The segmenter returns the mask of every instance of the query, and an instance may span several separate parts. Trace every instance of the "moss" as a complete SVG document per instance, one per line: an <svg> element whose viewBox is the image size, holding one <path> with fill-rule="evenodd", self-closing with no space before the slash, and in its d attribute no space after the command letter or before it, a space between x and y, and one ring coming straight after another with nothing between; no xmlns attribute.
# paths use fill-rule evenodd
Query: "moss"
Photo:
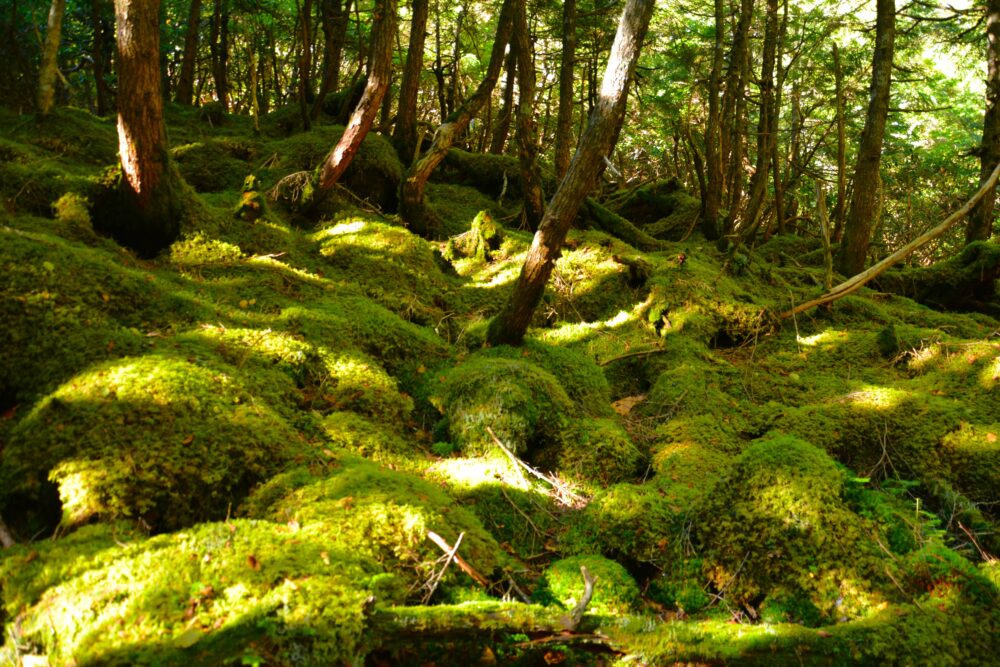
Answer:
<svg viewBox="0 0 1000 667"><path fill-rule="evenodd" d="M632 479L638 474L642 456L623 427L615 419L580 419L574 421L558 458L560 472L577 482L589 486L595 484L603 486Z"/></svg>
<svg viewBox="0 0 1000 667"><path fill-rule="evenodd" d="M554 561L544 572L534 595L535 599L542 601L552 600L569 609L573 608L583 594L584 582L580 567L586 567L590 574L597 578L593 595L586 613L617 615L630 613L637 609L640 597L638 585L625 568L616 562L598 555L581 555Z"/></svg>
<svg viewBox="0 0 1000 667"><path fill-rule="evenodd" d="M980 241L966 245L957 255L927 267L915 267L892 270L877 277L874 282L880 290L888 291L910 297L919 302L937 308L960 310L980 308L996 296L996 281L1000 276L1000 243Z"/></svg>
<svg viewBox="0 0 1000 667"><path fill-rule="evenodd" d="M662 573L650 580L647 590L647 594L653 602L675 610L683 616L695 614L712 604L712 598L706 590L707 586L701 573L702 560L697 558L679 558L668 564Z"/></svg>
<svg viewBox="0 0 1000 667"><path fill-rule="evenodd" d="M101 364L72 378L35 407L12 432L0 468L6 491L33 493L47 477L59 486L64 512L63 524L72 525L94 516L139 518L158 530L171 529L225 514L254 484L272 474L302 449L294 432L265 406L253 404L251 396L228 374L165 355L126 358Z"/></svg>
<svg viewBox="0 0 1000 667"><path fill-rule="evenodd" d="M333 412L325 417L322 422L322 430L330 446L357 454L380 463L395 464L414 455L415 446L390 427L373 422L357 414L349 412Z"/></svg>
<svg viewBox="0 0 1000 667"><path fill-rule="evenodd" d="M759 440L743 452L702 508L703 525L699 533L702 542L705 572L718 589L737 604L754 604L773 596L779 599L794 598L805 610L815 607L823 618L849 617L866 614L883 600L877 589L869 588L882 554L869 536L874 528L849 509L844 500L845 473L820 449L794 437L782 436Z"/></svg>
<svg viewBox="0 0 1000 667"><path fill-rule="evenodd" d="M417 590L436 570L441 551L427 537L427 531L434 531L454 546L460 532L463 536L459 553L480 572L488 576L498 565L499 547L474 515L456 504L437 486L411 475L382 468L365 461L346 457L334 459L327 477L296 471L274 477L248 500L244 511L251 516L293 523L305 530L322 535L333 548L341 548L400 576L410 585L410 594L421 597ZM465 575L449 571L446 583L465 580Z"/></svg>
<svg viewBox="0 0 1000 667"><path fill-rule="evenodd" d="M963 494L988 506L1000 500L1000 422L984 424L971 424L963 421L959 429L946 435L941 439L939 451L942 461L949 470L948 477Z"/></svg>
<svg viewBox="0 0 1000 667"><path fill-rule="evenodd" d="M244 258L244 254L238 246L216 238L209 237L199 231L193 234L187 235L172 244L169 251L170 262L179 266L188 267L219 263L232 263L237 262Z"/></svg>
<svg viewBox="0 0 1000 667"><path fill-rule="evenodd" d="M461 257L467 257L478 263L490 262L495 251L499 249L503 238L503 234L500 227L487 210L481 210L474 218L470 229L464 233L449 239L444 255L445 259L452 261Z"/></svg>
<svg viewBox="0 0 1000 667"><path fill-rule="evenodd" d="M330 541L328 534L309 524L297 529L272 523L239 519L220 523L199 525L189 530L145 540L121 541L122 534L100 526L56 542L46 542L5 554L0 570L7 613L19 616L18 640L47 654L49 662L92 664L222 664L252 657L276 665L345 663L358 656L369 600L401 601L400 581L350 548Z"/></svg>
<svg viewBox="0 0 1000 667"><path fill-rule="evenodd" d="M199 192L214 192L237 189L249 170L248 162L256 157L256 149L248 143L225 138L210 139L193 143L176 146L171 149L171 155L185 181Z"/></svg>
<svg viewBox="0 0 1000 667"><path fill-rule="evenodd" d="M495 219L501 219L516 212L516 210L510 210L473 187L458 184L429 182L426 189L426 195L434 215L442 222L442 233L450 237L458 235L468 231L477 215L482 211L487 211Z"/></svg>
<svg viewBox="0 0 1000 667"><path fill-rule="evenodd" d="M267 210L266 199L263 193L260 192L261 184L258 178L253 175L249 175L244 179L241 191L240 202L234 207L233 214L235 218L249 222L252 222L264 216Z"/></svg>
<svg viewBox="0 0 1000 667"><path fill-rule="evenodd" d="M530 455L547 447L559 448L564 438L564 430L577 411L555 376L534 364L526 361L484 356L474 356L430 381L439 383L431 389L432 402L446 418L451 438L468 456L498 451L486 429L490 428L508 449L519 455Z"/></svg>

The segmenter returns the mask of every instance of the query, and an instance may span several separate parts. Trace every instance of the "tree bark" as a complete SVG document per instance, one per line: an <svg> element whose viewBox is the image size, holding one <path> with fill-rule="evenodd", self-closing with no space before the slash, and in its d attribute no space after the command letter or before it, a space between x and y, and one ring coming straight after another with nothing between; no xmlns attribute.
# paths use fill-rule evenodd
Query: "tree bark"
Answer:
<svg viewBox="0 0 1000 667"><path fill-rule="evenodd" d="M222 105L225 110L229 110L229 89L227 76L228 58L228 21L229 15L226 6L226 0L215 0L210 29L210 49L213 77L216 89L216 98Z"/></svg>
<svg viewBox="0 0 1000 667"><path fill-rule="evenodd" d="M561 180L568 169L570 162L574 137L573 128L573 119L574 93L576 85L574 78L574 71L576 52L576 0L564 0L562 19L562 49L560 66L559 97L555 143L555 156L554 160L557 180Z"/></svg>
<svg viewBox="0 0 1000 667"><path fill-rule="evenodd" d="M376 0L372 30L371 66L367 76L367 82L362 96L350 118L343 134L324 162L318 175L316 200L321 199L335 184L346 170L372 125L391 81L392 73L392 59L397 18L397 0Z"/></svg>
<svg viewBox="0 0 1000 667"><path fill-rule="evenodd" d="M832 49L835 79L836 117L838 138L837 149L837 198L834 213L834 228L832 241L838 244L841 239L843 231L846 203L846 146L843 83L843 73L841 64L839 46L834 42Z"/></svg>
<svg viewBox="0 0 1000 667"><path fill-rule="evenodd" d="M437 232L437 225L427 209L424 194L427 181L438 165L443 161L455 138L461 135L495 88L503 62L505 50L511 35L516 2L512 0L504 0L500 10L496 33L485 77L473 95L449 118L438 127L431 146L407 171L401 184L401 215L415 233L425 236L434 236Z"/></svg>
<svg viewBox="0 0 1000 667"><path fill-rule="evenodd" d="M548 206L542 223L534 238L518 280L504 309L490 324L487 337L491 345L520 345L543 293L573 219L592 185L594 177L613 140L619 117L624 113L627 87L633 73L656 0L628 0L623 12L604 76L599 97L566 175Z"/></svg>
<svg viewBox="0 0 1000 667"><path fill-rule="evenodd" d="M197 59L201 12L201 0L191 0L187 22L182 64L175 98L177 103L188 106L192 105L193 99L195 69Z"/></svg>
<svg viewBox="0 0 1000 667"><path fill-rule="evenodd" d="M170 163L163 115L159 63L159 0L115 0L119 88L128 94L119 95L117 124L122 177L109 210L94 224L111 232L119 241L149 257L169 245L179 234L180 204L178 186L181 178Z"/></svg>
<svg viewBox="0 0 1000 667"><path fill-rule="evenodd" d="M722 117L720 123L720 152L724 167L728 165L722 176L723 182L728 184L721 187L728 192L729 212L723 224L723 231L726 235L732 232L742 193L742 134L740 130L747 71L750 33L754 4L754 0L741 0L738 21L734 30L733 41L730 51L729 64L723 100ZM725 174L728 170L728 180Z"/></svg>
<svg viewBox="0 0 1000 667"><path fill-rule="evenodd" d="M1000 0L988 0L986 12L987 58L987 73L986 106L984 115L983 132L980 154L981 168L980 183L985 182L989 175L1000 161ZM992 234L995 198L995 193L991 192L983 198L970 215L966 231L966 243L989 239Z"/></svg>
<svg viewBox="0 0 1000 667"><path fill-rule="evenodd" d="M864 267L870 242L876 209L876 199L878 195L881 152L889 103L895 32L895 0L877 0L876 32L869 103L864 128L862 132L853 182L853 193L845 223L844 234L838 256L838 270L845 275L852 276L859 273Z"/></svg>
<svg viewBox="0 0 1000 667"><path fill-rule="evenodd" d="M417 146L417 104L421 73L423 69L423 61L427 22L429 13L429 0L414 0L412 8L413 12L407 59L401 82L398 110L393 137L397 151L404 163L408 165L414 158Z"/></svg>
<svg viewBox="0 0 1000 667"><path fill-rule="evenodd" d="M519 95L517 110L517 135L519 151L519 161L523 203L522 221L528 229L537 230L544 213L544 203L540 172L537 162L537 127L534 117L534 106L536 79L534 65L532 58L532 42L526 18L526 0L519 0L514 29L514 37L511 50L516 52Z"/></svg>
<svg viewBox="0 0 1000 667"><path fill-rule="evenodd" d="M102 9L103 0L91 0L91 21L93 29L92 47L93 69L95 81L96 97L96 111L98 116L105 116L110 110L109 90L105 76L105 71L108 55L105 51L108 47L107 36L107 30Z"/></svg>
<svg viewBox="0 0 1000 667"><path fill-rule="evenodd" d="M515 49L511 49L505 60L505 80L502 104L491 138L489 150L491 154L502 154L509 132L514 106L514 85L516 78L517 61Z"/></svg>
<svg viewBox="0 0 1000 667"><path fill-rule="evenodd" d="M466 0L459 8L456 23L451 66L451 78L447 96L447 106L449 115L454 112L461 102L460 95L461 62L462 48L462 35L463 25L468 13L468 3Z"/></svg>
<svg viewBox="0 0 1000 667"><path fill-rule="evenodd" d="M703 235L710 240L717 240L722 232L719 217L723 192L724 156L720 142L721 133L720 102L724 56L724 36L725 24L723 0L714 0L715 35L712 64L709 82L709 107L705 135L705 149L706 181L701 201L700 224Z"/></svg>
<svg viewBox="0 0 1000 667"><path fill-rule="evenodd" d="M63 17L65 10L65 0L52 0L48 16L46 32L39 70L39 81L37 95L37 112L40 117L45 117L50 113L53 105L56 78L58 73L58 51L61 39L61 32Z"/></svg>
<svg viewBox="0 0 1000 667"><path fill-rule="evenodd" d="M311 115L313 119L318 119L322 112L325 99L328 94L337 90L339 84L341 59L343 47L346 41L350 10L351 0L322 0L321 9L321 21L324 33L323 75L319 91L313 105Z"/></svg>
<svg viewBox="0 0 1000 667"><path fill-rule="evenodd" d="M300 13L300 38L301 50L299 62L299 79L298 92L300 112L304 130L308 132L311 128L311 113L310 104L312 96L311 83L312 55L312 0L304 0Z"/></svg>

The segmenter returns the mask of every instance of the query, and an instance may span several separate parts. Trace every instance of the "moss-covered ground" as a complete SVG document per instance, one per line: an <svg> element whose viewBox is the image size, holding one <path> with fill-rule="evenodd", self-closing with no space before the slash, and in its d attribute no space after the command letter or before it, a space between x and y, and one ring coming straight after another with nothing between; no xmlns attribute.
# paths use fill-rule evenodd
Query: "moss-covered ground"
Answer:
<svg viewBox="0 0 1000 667"><path fill-rule="evenodd" d="M190 188L182 238L154 260L143 260L93 231L89 209L116 151L115 125L75 109L58 110L46 125L0 110L0 513L19 543L0 552L0 664L101 665L562 664L995 665L1000 611L1000 322L986 315L937 311L903 297L869 290L783 322L777 314L821 291L823 260L815 242L781 236L756 249L720 249L689 232L695 203L670 182L606 201L621 223L596 228L584 213L571 235L523 348L484 347L487 323L504 303L532 239L518 228L516 173L509 159L455 153L427 192L450 240L432 243L412 235L394 212L401 165L384 137L369 136L347 178L309 219L287 207L291 174L316 167L342 130L329 122L298 133L279 109L255 136L248 120L167 108L174 159ZM584 589L581 565L598 579L580 624L570 616ZM612 227L659 250L645 253L606 232Z"/></svg>

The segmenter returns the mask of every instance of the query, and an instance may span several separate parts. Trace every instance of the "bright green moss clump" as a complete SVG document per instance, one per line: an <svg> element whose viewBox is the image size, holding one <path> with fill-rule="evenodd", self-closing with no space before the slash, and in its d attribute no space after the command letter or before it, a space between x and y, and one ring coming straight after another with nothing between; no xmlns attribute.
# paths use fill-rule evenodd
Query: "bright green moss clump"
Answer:
<svg viewBox="0 0 1000 667"><path fill-rule="evenodd" d="M535 594L536 599L544 601L551 599L570 609L578 602L584 591L584 581L580 566L586 567L589 573L597 578L593 596L587 608L587 613L602 614L627 614L636 610L640 599L639 587L625 568L618 563L598 555L585 555L558 560L550 565L543 574L539 587Z"/></svg>
<svg viewBox="0 0 1000 667"><path fill-rule="evenodd" d="M0 487L9 492L35 493L47 477L58 485L66 524L75 524L94 516L140 518L156 530L173 529L211 518L223 517L256 483L265 479L303 449L298 437L279 416L257 403L232 374L165 355L126 358L101 364L73 377L37 405L13 430L0 462Z"/></svg>
<svg viewBox="0 0 1000 667"><path fill-rule="evenodd" d="M475 356L438 377L441 386L435 387L432 400L445 417L450 437L468 456L499 451L487 429L488 427L511 452L524 455L549 446L558 446L563 440L570 418L576 415L576 409L555 377L541 368L527 361Z"/></svg>
<svg viewBox="0 0 1000 667"><path fill-rule="evenodd" d="M638 473L642 455L632 442L624 428L615 419L579 419L574 421L565 439L563 448L559 455L559 471L582 484L590 484L606 485L634 478Z"/></svg>

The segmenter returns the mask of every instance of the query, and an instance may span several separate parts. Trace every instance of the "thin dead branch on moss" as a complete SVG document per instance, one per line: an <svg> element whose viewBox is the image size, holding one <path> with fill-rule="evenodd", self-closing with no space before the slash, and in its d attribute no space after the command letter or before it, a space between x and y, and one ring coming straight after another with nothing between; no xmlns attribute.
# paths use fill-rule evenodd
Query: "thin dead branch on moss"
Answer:
<svg viewBox="0 0 1000 667"><path fill-rule="evenodd" d="M496 445L507 455L514 464L538 479L544 482L552 488L556 499L562 504L571 507L581 507L587 504L587 499L575 491L565 482L552 475L546 475L522 461L500 441L491 428L487 426L486 429Z"/></svg>
<svg viewBox="0 0 1000 667"><path fill-rule="evenodd" d="M313 177L313 173L309 171L299 171L288 175L280 179L268 193L268 198L274 201L280 201L288 203L295 206L302 202L303 194L311 182Z"/></svg>
<svg viewBox="0 0 1000 667"><path fill-rule="evenodd" d="M570 617L571 625L568 629L572 631L576 629L582 620L584 613L592 598L597 580L596 576L591 574L585 566L581 565L580 570L584 580L584 590L583 594L572 611Z"/></svg>
<svg viewBox="0 0 1000 667"><path fill-rule="evenodd" d="M443 558L444 562L442 566L430 579L426 585L427 591L422 599L422 604L428 604L448 568L457 555L457 551L464 537L464 531L457 538L454 546L446 552Z"/></svg>
<svg viewBox="0 0 1000 667"><path fill-rule="evenodd" d="M455 563L478 584L484 588L489 588L489 581L465 560L457 554L458 542L456 542L456 546L452 547L446 540L436 533L432 531L428 531L426 536L447 554L451 553Z"/></svg>

